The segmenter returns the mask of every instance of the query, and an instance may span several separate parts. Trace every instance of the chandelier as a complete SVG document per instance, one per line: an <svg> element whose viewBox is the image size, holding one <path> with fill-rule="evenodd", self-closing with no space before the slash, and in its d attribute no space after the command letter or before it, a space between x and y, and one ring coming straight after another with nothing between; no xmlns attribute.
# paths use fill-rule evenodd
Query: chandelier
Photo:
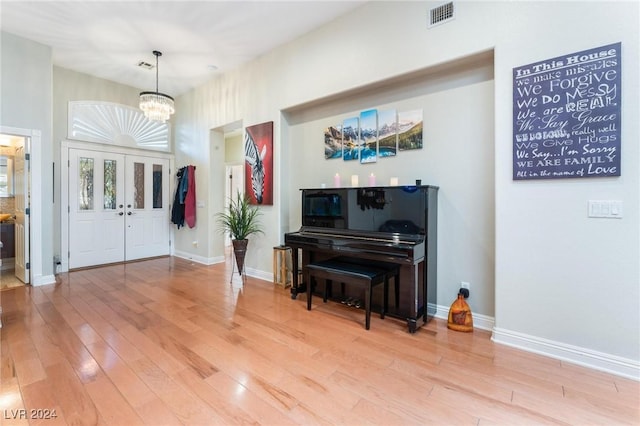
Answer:
<svg viewBox="0 0 640 426"><path fill-rule="evenodd" d="M175 111L173 98L158 91L158 57L163 55L158 51L153 51L153 53L156 57L156 88L155 92L149 91L140 92L140 99L139 106L149 120L156 121L164 123Z"/></svg>

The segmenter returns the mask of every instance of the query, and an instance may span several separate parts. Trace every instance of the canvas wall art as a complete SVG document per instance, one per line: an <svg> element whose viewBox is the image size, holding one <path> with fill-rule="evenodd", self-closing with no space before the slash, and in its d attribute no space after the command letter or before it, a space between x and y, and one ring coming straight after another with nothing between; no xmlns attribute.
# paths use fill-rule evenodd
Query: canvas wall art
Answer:
<svg viewBox="0 0 640 426"><path fill-rule="evenodd" d="M398 112L398 150L404 150L421 149L423 146L423 110L412 110L414 111Z"/></svg>
<svg viewBox="0 0 640 426"><path fill-rule="evenodd" d="M343 143L343 161L359 160L359 153L360 149L359 142L359 117L351 117L343 121L342 129Z"/></svg>
<svg viewBox="0 0 640 426"><path fill-rule="evenodd" d="M624 92L622 88L622 46L619 42L524 65L513 69L513 132L512 171L514 180L582 178L612 176L621 176L622 110L621 96Z"/></svg>
<svg viewBox="0 0 640 426"><path fill-rule="evenodd" d="M377 160L378 138L378 117L377 110L371 109L360 113L360 137L359 144L361 148L360 151L360 163L375 163Z"/></svg>
<svg viewBox="0 0 640 426"><path fill-rule="evenodd" d="M261 124L245 127L245 193L249 198L251 204L258 205L273 205L273 122L267 122Z"/></svg>
<svg viewBox="0 0 640 426"><path fill-rule="evenodd" d="M394 108L393 110L384 110L378 111L378 156L382 158L396 156L397 154L397 112Z"/></svg>
<svg viewBox="0 0 640 426"><path fill-rule="evenodd" d="M342 125L336 125L325 128L324 133L324 138L325 142L324 146L325 154L325 159L334 159L342 157Z"/></svg>

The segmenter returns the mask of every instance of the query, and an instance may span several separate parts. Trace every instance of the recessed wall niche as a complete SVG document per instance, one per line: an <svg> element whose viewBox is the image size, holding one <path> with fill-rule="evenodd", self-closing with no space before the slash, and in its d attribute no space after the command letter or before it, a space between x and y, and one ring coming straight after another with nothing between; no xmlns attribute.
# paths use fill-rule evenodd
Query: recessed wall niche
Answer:
<svg viewBox="0 0 640 426"><path fill-rule="evenodd" d="M377 185L388 186L392 177L397 178L399 185L410 185L420 178L423 184L440 186L439 196L438 304L448 308L459 289L460 276L474 277L475 294L472 309L479 314L494 316L494 296L495 266L492 254L495 250L494 139L494 51L488 51L350 90L282 110L281 128L283 228L287 232L299 229L301 225L300 188L333 188L336 174L341 177L341 186L349 186L349 176L358 175L361 183L367 184L367 177L374 173ZM325 160L323 155L324 145L324 129L369 109L407 111L423 109L423 149L408 151L368 164L352 161Z"/></svg>

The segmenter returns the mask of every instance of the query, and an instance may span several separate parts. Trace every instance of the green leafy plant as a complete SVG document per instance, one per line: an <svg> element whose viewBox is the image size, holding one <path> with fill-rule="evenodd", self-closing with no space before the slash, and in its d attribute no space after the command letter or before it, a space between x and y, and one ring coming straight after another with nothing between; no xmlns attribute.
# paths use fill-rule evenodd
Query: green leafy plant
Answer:
<svg viewBox="0 0 640 426"><path fill-rule="evenodd" d="M236 199L230 198L228 208L224 211L217 214L217 219L223 233L228 232L233 240L245 240L249 236L253 234L264 234L259 219L261 214L257 207L250 206L249 198L238 191Z"/></svg>

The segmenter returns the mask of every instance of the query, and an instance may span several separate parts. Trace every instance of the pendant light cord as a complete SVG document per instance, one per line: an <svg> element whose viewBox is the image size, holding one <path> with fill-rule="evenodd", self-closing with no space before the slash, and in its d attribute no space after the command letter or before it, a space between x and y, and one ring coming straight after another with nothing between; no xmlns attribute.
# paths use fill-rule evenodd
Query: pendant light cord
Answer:
<svg viewBox="0 0 640 426"><path fill-rule="evenodd" d="M157 51L155 51L153 52L156 57L156 96L159 92L159 57L161 54L161 52Z"/></svg>

